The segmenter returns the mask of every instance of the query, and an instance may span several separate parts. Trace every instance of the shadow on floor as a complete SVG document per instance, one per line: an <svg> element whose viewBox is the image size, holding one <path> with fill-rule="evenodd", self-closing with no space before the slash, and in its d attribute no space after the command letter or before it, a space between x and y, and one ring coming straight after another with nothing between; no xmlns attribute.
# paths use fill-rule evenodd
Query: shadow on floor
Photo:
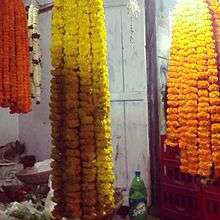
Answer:
<svg viewBox="0 0 220 220"><path fill-rule="evenodd" d="M113 220L129 220L128 216L127 218L122 218L118 216L115 216ZM158 220L160 219L150 216L148 216L147 220Z"/></svg>
<svg viewBox="0 0 220 220"><path fill-rule="evenodd" d="M127 206L123 206L118 210L117 215L112 219L115 220L129 220L128 213L129 215L129 207ZM147 220L158 220L160 219L152 216L148 216Z"/></svg>

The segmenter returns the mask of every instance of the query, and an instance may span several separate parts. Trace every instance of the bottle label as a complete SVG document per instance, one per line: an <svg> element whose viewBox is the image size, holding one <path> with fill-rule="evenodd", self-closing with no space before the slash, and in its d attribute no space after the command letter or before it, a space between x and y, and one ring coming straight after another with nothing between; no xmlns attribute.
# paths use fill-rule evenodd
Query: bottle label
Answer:
<svg viewBox="0 0 220 220"><path fill-rule="evenodd" d="M146 213L146 206L144 202L140 202L142 203L139 203L133 211L133 216L136 217L143 215L147 214Z"/></svg>
<svg viewBox="0 0 220 220"><path fill-rule="evenodd" d="M146 201L143 199L139 199L141 200L132 200L128 201L130 202L130 220L146 220L147 214L147 210Z"/></svg>

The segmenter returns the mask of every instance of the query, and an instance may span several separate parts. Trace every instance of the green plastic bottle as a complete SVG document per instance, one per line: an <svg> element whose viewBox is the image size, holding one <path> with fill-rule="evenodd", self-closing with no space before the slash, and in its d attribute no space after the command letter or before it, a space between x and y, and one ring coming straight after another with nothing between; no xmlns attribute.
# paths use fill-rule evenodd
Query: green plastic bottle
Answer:
<svg viewBox="0 0 220 220"><path fill-rule="evenodd" d="M130 220L147 220L147 191L143 180L141 177L141 172L136 170L134 179L133 179L129 193L129 197L130 215Z"/></svg>

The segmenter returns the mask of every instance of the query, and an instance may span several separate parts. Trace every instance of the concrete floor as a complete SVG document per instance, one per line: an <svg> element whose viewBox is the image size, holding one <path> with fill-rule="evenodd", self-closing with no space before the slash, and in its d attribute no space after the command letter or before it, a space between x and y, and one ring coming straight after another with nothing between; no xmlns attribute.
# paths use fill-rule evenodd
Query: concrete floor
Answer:
<svg viewBox="0 0 220 220"><path fill-rule="evenodd" d="M149 215L148 220L158 220L160 219L150 216Z"/></svg>
<svg viewBox="0 0 220 220"><path fill-rule="evenodd" d="M123 219L117 216L114 216L116 217L112 220L129 220L129 218L125 219ZM158 220L160 219L150 216L149 215L147 220Z"/></svg>

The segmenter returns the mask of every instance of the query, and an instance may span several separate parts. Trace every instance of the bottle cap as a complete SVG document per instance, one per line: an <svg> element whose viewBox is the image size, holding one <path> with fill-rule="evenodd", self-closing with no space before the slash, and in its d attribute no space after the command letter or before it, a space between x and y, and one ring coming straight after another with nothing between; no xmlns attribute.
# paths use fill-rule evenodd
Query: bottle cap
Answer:
<svg viewBox="0 0 220 220"><path fill-rule="evenodd" d="M140 177L141 173L140 171L135 171L135 175L136 177Z"/></svg>

